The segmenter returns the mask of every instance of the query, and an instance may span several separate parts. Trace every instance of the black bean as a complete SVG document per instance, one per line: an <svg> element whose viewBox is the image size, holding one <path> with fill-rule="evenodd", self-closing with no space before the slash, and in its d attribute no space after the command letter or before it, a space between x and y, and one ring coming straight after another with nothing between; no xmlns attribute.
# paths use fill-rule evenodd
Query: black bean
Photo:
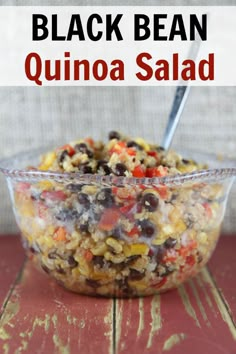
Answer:
<svg viewBox="0 0 236 354"><path fill-rule="evenodd" d="M165 248L170 249L168 248L172 248L176 245L177 241L177 240L171 237L169 237L164 243Z"/></svg>
<svg viewBox="0 0 236 354"><path fill-rule="evenodd" d="M34 254L40 253L40 249L38 245L36 244L37 245L33 245L28 249Z"/></svg>
<svg viewBox="0 0 236 354"><path fill-rule="evenodd" d="M85 184L76 184L73 183L69 184L65 187L72 192L77 192L81 190L84 185Z"/></svg>
<svg viewBox="0 0 236 354"><path fill-rule="evenodd" d="M57 255L56 251L53 251L48 253L48 258L51 259L57 259L58 257L58 253Z"/></svg>
<svg viewBox="0 0 236 354"><path fill-rule="evenodd" d="M121 227L115 227L117 228L113 229L112 234L113 237L118 238L118 239L122 237L123 233Z"/></svg>
<svg viewBox="0 0 236 354"><path fill-rule="evenodd" d="M79 173L80 172L84 174L92 174L93 172L92 167L87 165L80 165L79 169Z"/></svg>
<svg viewBox="0 0 236 354"><path fill-rule="evenodd" d="M79 152L86 153L87 149L88 149L86 144L84 143L79 143L81 144L76 144L74 148L75 148L75 150Z"/></svg>
<svg viewBox="0 0 236 354"><path fill-rule="evenodd" d="M36 191L32 191L31 194L31 199L34 200L39 200L40 198L41 192Z"/></svg>
<svg viewBox="0 0 236 354"><path fill-rule="evenodd" d="M185 164L190 164L191 162L190 161L186 159L182 159L182 162Z"/></svg>
<svg viewBox="0 0 236 354"><path fill-rule="evenodd" d="M165 269L164 273L161 274L162 277L167 276L175 271L173 270L175 269L172 269L169 267L165 265L164 267Z"/></svg>
<svg viewBox="0 0 236 354"><path fill-rule="evenodd" d="M152 193L148 193L144 195L143 195L141 199L141 203L145 208L146 209L151 212L155 211L157 208L159 203L159 199Z"/></svg>
<svg viewBox="0 0 236 354"><path fill-rule="evenodd" d="M79 203L86 209L89 209L90 205L90 201L88 195L84 193L80 192L82 193L79 193L77 198Z"/></svg>
<svg viewBox="0 0 236 354"><path fill-rule="evenodd" d="M201 263L203 259L202 255L198 252L197 253L197 263Z"/></svg>
<svg viewBox="0 0 236 354"><path fill-rule="evenodd" d="M86 152L89 158L93 158L94 155L92 151L88 149L87 152Z"/></svg>
<svg viewBox="0 0 236 354"><path fill-rule="evenodd" d="M107 261L106 264L109 268L115 269L117 273L121 272L126 266L126 263L125 262L117 263L117 264L110 261Z"/></svg>
<svg viewBox="0 0 236 354"><path fill-rule="evenodd" d="M71 268L75 268L78 264L78 263L74 258L73 256L69 256L67 260L68 263Z"/></svg>
<svg viewBox="0 0 236 354"><path fill-rule="evenodd" d="M65 274L66 273L64 269L62 268L60 267L62 266L58 266L57 265L56 270L59 274Z"/></svg>
<svg viewBox="0 0 236 354"><path fill-rule="evenodd" d="M114 198L112 194L112 190L109 188L105 188L103 189L97 193L96 198L96 202L106 208L110 208L114 203Z"/></svg>
<svg viewBox="0 0 236 354"><path fill-rule="evenodd" d="M67 156L69 156L69 154L67 150L63 150L65 151L62 151L58 158L59 165L61 165L64 161Z"/></svg>
<svg viewBox="0 0 236 354"><path fill-rule="evenodd" d="M83 233L87 233L88 231L88 224L86 223L81 224L79 226L79 230Z"/></svg>
<svg viewBox="0 0 236 354"><path fill-rule="evenodd" d="M102 256L94 256L92 260L95 265L100 265L98 266L103 267L104 263L104 257Z"/></svg>
<svg viewBox="0 0 236 354"><path fill-rule="evenodd" d="M156 151L161 152L165 151L165 150L162 146L158 146L156 149Z"/></svg>
<svg viewBox="0 0 236 354"><path fill-rule="evenodd" d="M96 280L90 279L86 279L86 284L93 288L95 288L95 289L99 287L100 285L98 281Z"/></svg>
<svg viewBox="0 0 236 354"><path fill-rule="evenodd" d="M157 246L156 249L156 260L159 265L161 263L166 252L165 248L162 246Z"/></svg>
<svg viewBox="0 0 236 354"><path fill-rule="evenodd" d="M55 215L55 217L56 219L64 222L65 221L71 221L77 219L79 217L79 213L76 210L72 209L62 209L62 211L61 209L57 215Z"/></svg>
<svg viewBox="0 0 236 354"><path fill-rule="evenodd" d="M50 273L50 270L45 264L41 263L41 267L46 273Z"/></svg>
<svg viewBox="0 0 236 354"><path fill-rule="evenodd" d="M94 211L92 218L92 220L97 221L99 221L101 218L101 213L95 212Z"/></svg>
<svg viewBox="0 0 236 354"><path fill-rule="evenodd" d="M134 141L128 141L127 143L127 147L133 147L139 150L143 150L143 147Z"/></svg>
<svg viewBox="0 0 236 354"><path fill-rule="evenodd" d="M134 295L134 291L130 288L128 282L128 278L127 277L120 280L116 280L116 282L118 286L118 290L119 296L120 294L121 296L120 291L122 291L122 295L125 297L132 297Z"/></svg>
<svg viewBox="0 0 236 354"><path fill-rule="evenodd" d="M113 131L109 132L109 140L115 139L119 140L120 138L120 134L116 131Z"/></svg>
<svg viewBox="0 0 236 354"><path fill-rule="evenodd" d="M145 220L140 221L141 230L142 232L142 236L147 237L148 237L148 238L153 236L154 235L156 230L154 225L150 221L145 219Z"/></svg>
<svg viewBox="0 0 236 354"><path fill-rule="evenodd" d="M62 255L58 254L56 250L52 251L48 253L48 258L51 259L59 259L57 258L64 260L64 257Z"/></svg>
<svg viewBox="0 0 236 354"><path fill-rule="evenodd" d="M170 200L170 203L174 201L178 198L178 194L172 193Z"/></svg>
<svg viewBox="0 0 236 354"><path fill-rule="evenodd" d="M118 176L124 176L126 171L127 171L127 170L126 166L122 163L117 163L115 166L114 173Z"/></svg>
<svg viewBox="0 0 236 354"><path fill-rule="evenodd" d="M103 166L103 165L108 163L108 161L106 160L98 160L97 163L97 169L98 169Z"/></svg>
<svg viewBox="0 0 236 354"><path fill-rule="evenodd" d="M128 257L126 260L126 264L128 265L132 265L135 261L141 257L140 255L135 255Z"/></svg>
<svg viewBox="0 0 236 354"><path fill-rule="evenodd" d="M98 160L97 169L97 170L101 170L105 175L109 175L112 172L110 168L107 164L107 161L105 160L100 160L99 162Z"/></svg>
<svg viewBox="0 0 236 354"><path fill-rule="evenodd" d="M75 146L75 150L84 154L88 154L86 155L90 158L93 158L93 153L92 151L88 149L87 145L84 143L79 143L81 144L76 144Z"/></svg>
<svg viewBox="0 0 236 354"><path fill-rule="evenodd" d="M127 277L120 279L116 279L115 281L118 286L119 291L122 290L122 292L126 295L128 295L130 291L129 285L128 282L128 277Z"/></svg>
<svg viewBox="0 0 236 354"><path fill-rule="evenodd" d="M145 272L140 272L135 269L130 269L129 278L131 280L139 280L143 279L144 275L145 277Z"/></svg>
<svg viewBox="0 0 236 354"><path fill-rule="evenodd" d="M190 213L186 215L184 219L184 221L189 229L191 229L193 226L195 222L195 220L194 216Z"/></svg>

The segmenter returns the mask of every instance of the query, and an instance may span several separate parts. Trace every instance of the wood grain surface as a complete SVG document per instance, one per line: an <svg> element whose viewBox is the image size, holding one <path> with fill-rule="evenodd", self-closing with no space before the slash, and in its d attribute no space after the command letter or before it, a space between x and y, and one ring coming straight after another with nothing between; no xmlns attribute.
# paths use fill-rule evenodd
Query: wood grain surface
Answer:
<svg viewBox="0 0 236 354"><path fill-rule="evenodd" d="M19 236L4 236L0 241L0 313L4 310L1 308L4 304L4 300L9 296L10 296L10 292L13 288L16 281L17 281L17 277L22 268L23 264L25 258L23 248L22 248Z"/></svg>
<svg viewBox="0 0 236 354"><path fill-rule="evenodd" d="M135 354L143 353L168 354L236 354L236 328L235 324L236 312L236 279L235 275L236 267L235 255L236 243L236 237L222 237L208 266L196 277L175 290L159 295L137 299L106 299L83 296L66 291L45 275L34 269L30 261L26 261L22 267L24 259L23 252L16 238L8 237L1 237L0 242L1 288L0 292L2 309L0 320L0 354L48 354L78 354L100 353L120 354L124 353Z"/></svg>

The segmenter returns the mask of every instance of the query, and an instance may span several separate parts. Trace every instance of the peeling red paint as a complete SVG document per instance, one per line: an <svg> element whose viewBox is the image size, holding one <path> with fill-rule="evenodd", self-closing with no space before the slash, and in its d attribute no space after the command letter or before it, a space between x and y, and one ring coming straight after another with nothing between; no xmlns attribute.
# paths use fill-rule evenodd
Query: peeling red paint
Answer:
<svg viewBox="0 0 236 354"><path fill-rule="evenodd" d="M0 240L0 252L1 280L0 295L1 305L6 302L0 321L0 353L7 354L16 353L33 354L31 353L80 354L98 353L103 354L120 354L124 353L135 354L181 354L186 353L197 354L201 352L205 354L235 354L236 342L236 329L233 321L236 317L236 299L235 295L236 281L235 275L236 267L234 252L236 248L236 238L222 238L214 255L209 265L210 271L206 268L196 277L179 288L161 295L141 299L117 300L87 297L68 292L44 275L34 269L30 262L26 262L22 275L15 285L15 280L23 263L24 256L18 239L5 237ZM11 285L15 290L9 292Z"/></svg>

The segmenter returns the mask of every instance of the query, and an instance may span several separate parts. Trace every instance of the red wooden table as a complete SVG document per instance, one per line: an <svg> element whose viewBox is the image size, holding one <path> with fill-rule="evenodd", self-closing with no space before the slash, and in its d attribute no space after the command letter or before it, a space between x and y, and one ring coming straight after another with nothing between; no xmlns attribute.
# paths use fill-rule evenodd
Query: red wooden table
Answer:
<svg viewBox="0 0 236 354"><path fill-rule="evenodd" d="M45 275L38 272L33 268L30 262L26 260L18 237L14 236L1 236L0 241L0 348L0 354L71 354L108 353L119 354L123 353L136 354L150 353L161 354L236 354L236 237L222 237L210 262L197 277L177 289L160 296L128 300L117 300L86 297L71 293L63 289Z"/></svg>

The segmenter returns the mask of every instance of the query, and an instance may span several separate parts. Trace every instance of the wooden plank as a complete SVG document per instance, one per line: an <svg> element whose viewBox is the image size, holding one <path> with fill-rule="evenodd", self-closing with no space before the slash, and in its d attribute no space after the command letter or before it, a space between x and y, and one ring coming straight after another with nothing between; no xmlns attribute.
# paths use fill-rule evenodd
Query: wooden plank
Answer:
<svg viewBox="0 0 236 354"><path fill-rule="evenodd" d="M39 354L54 353L68 354L72 353L87 354L97 352L103 354L112 353L113 347L112 319L113 309L113 301L110 299L102 299L83 296L66 291L45 275L34 269L34 268L28 260L18 286L17 284L8 302L0 322L0 353L6 354L17 353L31 354L35 353Z"/></svg>
<svg viewBox="0 0 236 354"><path fill-rule="evenodd" d="M234 292L235 286L235 266L234 251L235 243L234 239L222 238L210 262L210 272L206 268L195 278L176 290L157 296L142 299L124 300L118 300L100 299L82 296L68 292L60 287L56 283L34 269L28 261L21 278L11 295L0 321L0 353L6 354L59 353L68 354L72 353L87 354L96 352L103 353L130 353L181 354L185 353L198 354L202 352L206 354L236 354L236 331L234 320L236 313ZM6 271L5 267L13 257L11 276L6 278L12 280L5 283L3 274L0 279L4 285L1 289L2 294L6 294L14 280L22 262L17 263L16 258L21 256L23 261L23 254L19 241L15 238L5 241L7 245L1 247L1 256L6 260L1 265L2 274ZM221 287L219 292L217 284Z"/></svg>
<svg viewBox="0 0 236 354"><path fill-rule="evenodd" d="M20 236L4 235L6 236L0 236L0 316L3 307L4 301L7 296L9 291L14 284L18 273L23 264L24 258L25 258L23 249L20 240Z"/></svg>
<svg viewBox="0 0 236 354"><path fill-rule="evenodd" d="M160 353L181 354L186 353L197 354L201 353L208 354L219 354L224 353L231 354L235 354L236 350L236 329L213 281L207 268L204 268L202 272L196 277L178 289L156 296L143 299L128 300L116 300L116 351L118 354L125 353L149 353L162 354Z"/></svg>
<svg viewBox="0 0 236 354"><path fill-rule="evenodd" d="M236 235L234 236L225 236L221 237L215 251L213 256L209 263L209 268L214 279L226 305L229 309L230 313L235 324L236 324Z"/></svg>

